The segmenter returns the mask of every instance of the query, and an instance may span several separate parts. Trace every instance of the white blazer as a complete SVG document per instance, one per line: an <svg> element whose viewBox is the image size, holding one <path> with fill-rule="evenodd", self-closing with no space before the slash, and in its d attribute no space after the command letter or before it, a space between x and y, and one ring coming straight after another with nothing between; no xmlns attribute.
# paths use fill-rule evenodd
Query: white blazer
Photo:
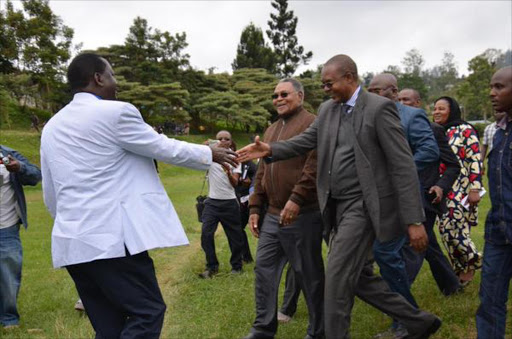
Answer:
<svg viewBox="0 0 512 339"><path fill-rule="evenodd" d="M144 122L138 110L131 104L119 101L102 100L89 93L77 93L71 102L56 114L44 127L41 142L41 160L44 201L54 220L52 235L52 255L54 268L101 259L125 256L125 246L132 255L154 248L188 245L188 240L175 210L156 172L153 159L168 163L200 170L208 169L212 162L212 154L209 147L175 140L159 134Z"/></svg>

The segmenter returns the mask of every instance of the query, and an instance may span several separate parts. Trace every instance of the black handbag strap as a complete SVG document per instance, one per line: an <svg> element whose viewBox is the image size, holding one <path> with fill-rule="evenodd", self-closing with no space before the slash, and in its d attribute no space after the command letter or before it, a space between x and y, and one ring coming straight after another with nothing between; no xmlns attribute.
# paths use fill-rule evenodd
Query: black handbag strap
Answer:
<svg viewBox="0 0 512 339"><path fill-rule="evenodd" d="M207 170L204 177L201 191L200 195L203 195L203 193L205 185L208 175L209 171Z"/></svg>

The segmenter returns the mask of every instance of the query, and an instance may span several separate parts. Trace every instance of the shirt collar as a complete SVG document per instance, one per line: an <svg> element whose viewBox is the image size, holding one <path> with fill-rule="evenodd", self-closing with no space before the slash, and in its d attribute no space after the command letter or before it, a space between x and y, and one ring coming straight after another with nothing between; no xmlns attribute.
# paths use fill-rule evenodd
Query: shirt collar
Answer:
<svg viewBox="0 0 512 339"><path fill-rule="evenodd" d="M99 96L93 93L84 91L78 91L80 92L76 92L75 95L82 94L86 94L91 95L95 97L100 100L103 100L102 97Z"/></svg>
<svg viewBox="0 0 512 339"><path fill-rule="evenodd" d="M496 127L501 129L506 130L508 123L510 123L512 119L507 115L505 115L501 120L496 122Z"/></svg>
<svg viewBox="0 0 512 339"><path fill-rule="evenodd" d="M355 91L352 96L345 104L346 105L350 106L350 108L352 108L354 107L360 91L361 90L361 86L359 85Z"/></svg>

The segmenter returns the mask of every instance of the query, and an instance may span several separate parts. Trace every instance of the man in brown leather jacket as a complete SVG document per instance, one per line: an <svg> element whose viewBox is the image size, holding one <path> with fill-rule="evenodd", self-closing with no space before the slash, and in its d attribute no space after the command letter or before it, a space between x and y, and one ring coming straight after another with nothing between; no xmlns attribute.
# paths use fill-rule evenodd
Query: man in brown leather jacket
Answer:
<svg viewBox="0 0 512 339"><path fill-rule="evenodd" d="M254 236L259 238L255 270L255 283L256 317L250 333L246 338L273 338L277 330L277 303L278 289L283 269L288 260L303 288L309 314L309 324L306 338L324 338L323 317L323 304L324 270L321 252L322 244L322 222L317 199L316 186L316 174L317 162L316 151L311 151L299 157L276 163L260 162L255 181L255 190L249 201L250 213L249 225ZM294 79L283 79L278 83L272 96L273 104L279 115L279 119L266 130L264 138L265 142L285 140L299 134L309 127L316 117L303 108L304 91L301 83ZM258 223L260 218L264 218L260 230ZM266 212L262 213L265 206Z"/></svg>

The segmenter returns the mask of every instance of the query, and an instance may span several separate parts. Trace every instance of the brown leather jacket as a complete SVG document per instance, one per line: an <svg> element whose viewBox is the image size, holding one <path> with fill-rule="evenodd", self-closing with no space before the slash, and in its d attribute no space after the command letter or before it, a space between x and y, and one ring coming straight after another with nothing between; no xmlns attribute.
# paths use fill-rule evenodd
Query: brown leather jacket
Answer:
<svg viewBox="0 0 512 339"><path fill-rule="evenodd" d="M278 216L289 199L301 206L301 213L319 208L317 198L316 185L317 163L317 151L313 150L301 156L273 163L260 162L255 180L254 191L249 200L250 214L259 214L264 204L268 204L268 213ZM301 133L309 127L316 117L301 107L298 111L280 118L267 129L264 135L264 142L267 143L289 139Z"/></svg>

